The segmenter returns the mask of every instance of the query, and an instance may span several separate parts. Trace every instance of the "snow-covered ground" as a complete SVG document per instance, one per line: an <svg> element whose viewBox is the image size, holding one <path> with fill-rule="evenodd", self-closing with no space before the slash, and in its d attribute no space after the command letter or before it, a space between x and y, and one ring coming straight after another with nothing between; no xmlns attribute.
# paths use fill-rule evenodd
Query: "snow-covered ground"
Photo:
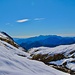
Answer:
<svg viewBox="0 0 75 75"><path fill-rule="evenodd" d="M71 71L75 71L75 58L69 58L67 59L63 59L55 61L49 62L50 64L54 64L59 66L64 64L66 62L65 68L66 66L67 68L73 70Z"/></svg>
<svg viewBox="0 0 75 75"><path fill-rule="evenodd" d="M20 50L21 49L18 49L7 43L3 41L0 41L0 75L69 75L69 74L59 71L53 68L48 66L41 62L33 60L27 59L28 56L29 56L29 54ZM22 55L25 56L23 55L27 56L27 57L24 57L18 55Z"/></svg>
<svg viewBox="0 0 75 75"><path fill-rule="evenodd" d="M71 44L73 45L63 45L52 48L47 47L43 47L33 48L29 50L29 53L34 56L35 55L39 54L43 55L47 54L48 56L46 58L50 56L56 55L59 54L63 54L64 56L64 58L59 60L54 61L50 61L50 64L60 65L64 65L62 64L66 63L65 66L66 67L71 70L74 71L75 71L75 44Z"/></svg>
<svg viewBox="0 0 75 75"><path fill-rule="evenodd" d="M5 38L6 38L8 37L0 32L0 37Z"/></svg>
<svg viewBox="0 0 75 75"><path fill-rule="evenodd" d="M49 55L54 55L54 54L62 54L63 53L64 55L69 57L71 56L71 54L69 54L70 52L75 51L75 44L72 44L72 45L60 45L61 46L53 47L53 48L50 48L50 47L38 47L38 48L33 48L29 50L29 52L30 54L49 54ZM72 54L73 55L73 54ZM74 55L75 55L75 54Z"/></svg>

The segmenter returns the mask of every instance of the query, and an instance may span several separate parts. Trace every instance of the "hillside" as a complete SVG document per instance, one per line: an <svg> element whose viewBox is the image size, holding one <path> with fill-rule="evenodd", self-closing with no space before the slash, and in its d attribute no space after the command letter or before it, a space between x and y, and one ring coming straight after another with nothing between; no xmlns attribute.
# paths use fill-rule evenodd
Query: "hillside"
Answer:
<svg viewBox="0 0 75 75"><path fill-rule="evenodd" d="M71 44L73 45L63 45L52 48L46 47L45 47L31 48L29 51L29 52L31 55L29 56L32 56L32 59L35 60L41 61L48 65L54 65L52 66L63 71L70 73L74 73L74 75L75 75L75 44Z"/></svg>
<svg viewBox="0 0 75 75"><path fill-rule="evenodd" d="M26 51L26 50L15 42L12 37L8 35L8 34L4 32L0 32L0 40L4 41L14 46L15 47L24 51Z"/></svg>
<svg viewBox="0 0 75 75"><path fill-rule="evenodd" d="M20 48L16 47L10 43L6 42L8 41L2 40L4 39L8 40L7 39L8 36L7 36L2 33L0 33L0 35L2 39L1 38L0 41L0 75L36 75L34 74L39 75L59 75L57 74L64 75L69 75L69 74L62 72L51 67L44 64L44 63L38 61L27 59L31 56L29 55L31 54L27 53ZM10 36L8 39L9 40L11 40Z"/></svg>

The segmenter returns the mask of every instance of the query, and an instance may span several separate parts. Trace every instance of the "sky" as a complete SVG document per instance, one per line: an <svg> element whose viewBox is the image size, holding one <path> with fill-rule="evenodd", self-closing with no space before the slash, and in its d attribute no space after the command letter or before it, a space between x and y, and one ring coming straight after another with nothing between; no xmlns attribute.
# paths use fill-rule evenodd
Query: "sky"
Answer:
<svg viewBox="0 0 75 75"><path fill-rule="evenodd" d="M54 35L69 36L75 36L75 0L0 0L0 31L3 31L7 33L13 37L20 38L35 36L40 35Z"/></svg>

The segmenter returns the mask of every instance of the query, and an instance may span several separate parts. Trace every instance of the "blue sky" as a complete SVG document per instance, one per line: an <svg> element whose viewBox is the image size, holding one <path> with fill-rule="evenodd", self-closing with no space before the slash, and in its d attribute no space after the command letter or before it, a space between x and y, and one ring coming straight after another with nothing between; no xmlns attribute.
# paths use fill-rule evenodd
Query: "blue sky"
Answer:
<svg viewBox="0 0 75 75"><path fill-rule="evenodd" d="M11 36L16 37L27 37L39 35L55 35L70 36L75 36L75 0L0 0L0 31L4 31L11 35Z"/></svg>

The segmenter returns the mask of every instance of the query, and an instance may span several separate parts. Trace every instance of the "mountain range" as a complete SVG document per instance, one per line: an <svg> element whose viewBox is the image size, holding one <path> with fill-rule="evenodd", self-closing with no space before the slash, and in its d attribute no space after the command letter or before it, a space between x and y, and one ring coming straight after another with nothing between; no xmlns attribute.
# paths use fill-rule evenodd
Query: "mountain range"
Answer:
<svg viewBox="0 0 75 75"><path fill-rule="evenodd" d="M18 38L14 38L15 41L21 46L27 50L31 48L43 46L46 47L55 47L61 45L67 45L74 44L75 42L75 37L63 37L55 35L45 35L47 36L43 35L38 36L29 38L20 38L20 39Z"/></svg>

